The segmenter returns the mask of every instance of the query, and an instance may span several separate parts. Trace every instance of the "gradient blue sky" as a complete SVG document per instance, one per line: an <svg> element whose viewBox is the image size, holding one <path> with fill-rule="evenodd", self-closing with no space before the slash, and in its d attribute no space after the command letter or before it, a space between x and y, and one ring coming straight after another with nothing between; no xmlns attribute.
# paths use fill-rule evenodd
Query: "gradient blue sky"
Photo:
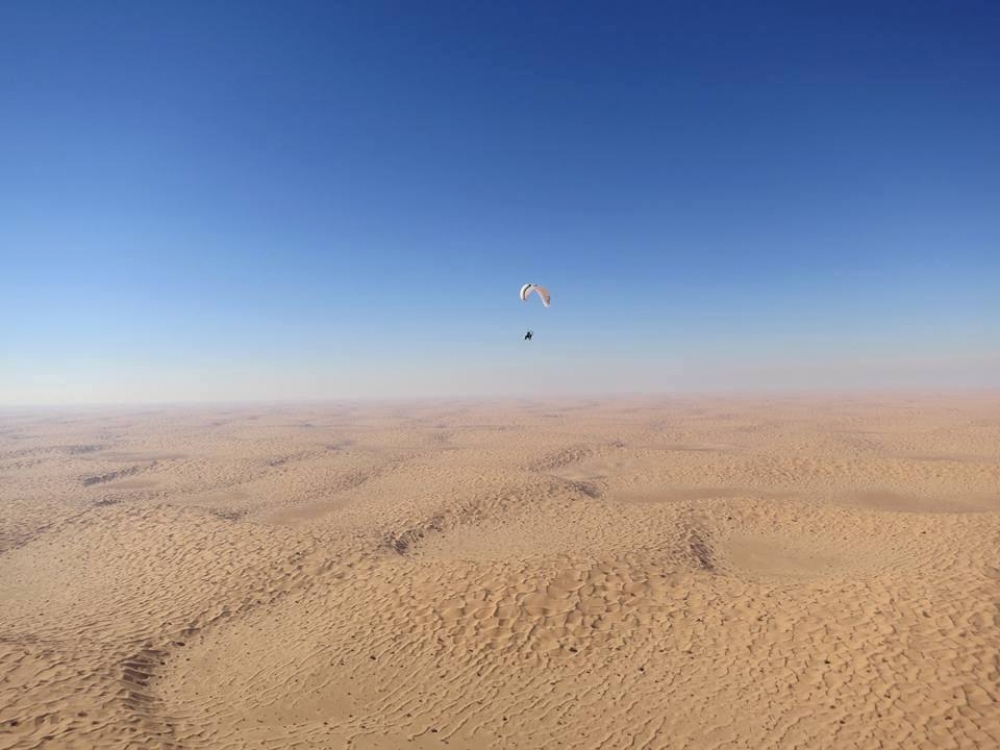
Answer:
<svg viewBox="0 0 1000 750"><path fill-rule="evenodd" d="M0 3L0 404L803 388L1000 386L1000 3L994 2L350 2L33 2ZM521 305L516 292L526 280L550 286L554 306Z"/></svg>

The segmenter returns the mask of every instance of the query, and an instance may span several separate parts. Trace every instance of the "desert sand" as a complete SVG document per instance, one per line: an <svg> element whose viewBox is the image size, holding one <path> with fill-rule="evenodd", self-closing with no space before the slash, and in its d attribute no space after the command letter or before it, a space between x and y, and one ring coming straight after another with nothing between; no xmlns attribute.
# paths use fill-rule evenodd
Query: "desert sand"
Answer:
<svg viewBox="0 0 1000 750"><path fill-rule="evenodd" d="M268 748L996 748L1000 737L1000 396L960 395L637 399L22 410L0 411L0 748Z"/></svg>

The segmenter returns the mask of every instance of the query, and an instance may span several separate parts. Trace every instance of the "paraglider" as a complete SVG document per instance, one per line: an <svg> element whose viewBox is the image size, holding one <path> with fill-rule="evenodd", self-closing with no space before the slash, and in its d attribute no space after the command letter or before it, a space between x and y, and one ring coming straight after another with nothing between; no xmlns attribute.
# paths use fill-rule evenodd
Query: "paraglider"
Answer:
<svg viewBox="0 0 1000 750"><path fill-rule="evenodd" d="M546 308L550 306L551 296L547 288L531 283L527 283L522 286L520 292L520 299L524 302L528 302L528 298L533 291L541 299L543 304ZM529 341L533 339L533 332L530 328L524 336L524 340Z"/></svg>

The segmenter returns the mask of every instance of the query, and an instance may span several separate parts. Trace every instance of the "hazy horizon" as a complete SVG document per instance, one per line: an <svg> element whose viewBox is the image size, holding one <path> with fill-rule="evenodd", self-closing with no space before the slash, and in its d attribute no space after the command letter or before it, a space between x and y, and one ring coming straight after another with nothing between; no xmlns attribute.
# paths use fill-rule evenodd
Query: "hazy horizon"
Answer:
<svg viewBox="0 0 1000 750"><path fill-rule="evenodd" d="M910 3L905 8L652 6L622 10L592 5L402 8L204 4L194 7L7 3L0 10L3 167L0 179L0 406L113 403L317 401L379 398L473 398L713 392L978 389L1000 387L1000 82L1000 11L995 4ZM551 309L516 298L523 282L546 284L553 293Z"/></svg>

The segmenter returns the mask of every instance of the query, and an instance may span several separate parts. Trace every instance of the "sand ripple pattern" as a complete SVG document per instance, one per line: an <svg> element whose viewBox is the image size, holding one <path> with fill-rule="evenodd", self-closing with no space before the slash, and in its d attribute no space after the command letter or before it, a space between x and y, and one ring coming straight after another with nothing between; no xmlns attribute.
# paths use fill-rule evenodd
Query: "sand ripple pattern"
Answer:
<svg viewBox="0 0 1000 750"><path fill-rule="evenodd" d="M233 749L281 748L995 748L1000 742L1000 402L987 396L908 399L657 400L377 405L4 414L0 437L0 749L67 748Z"/></svg>

